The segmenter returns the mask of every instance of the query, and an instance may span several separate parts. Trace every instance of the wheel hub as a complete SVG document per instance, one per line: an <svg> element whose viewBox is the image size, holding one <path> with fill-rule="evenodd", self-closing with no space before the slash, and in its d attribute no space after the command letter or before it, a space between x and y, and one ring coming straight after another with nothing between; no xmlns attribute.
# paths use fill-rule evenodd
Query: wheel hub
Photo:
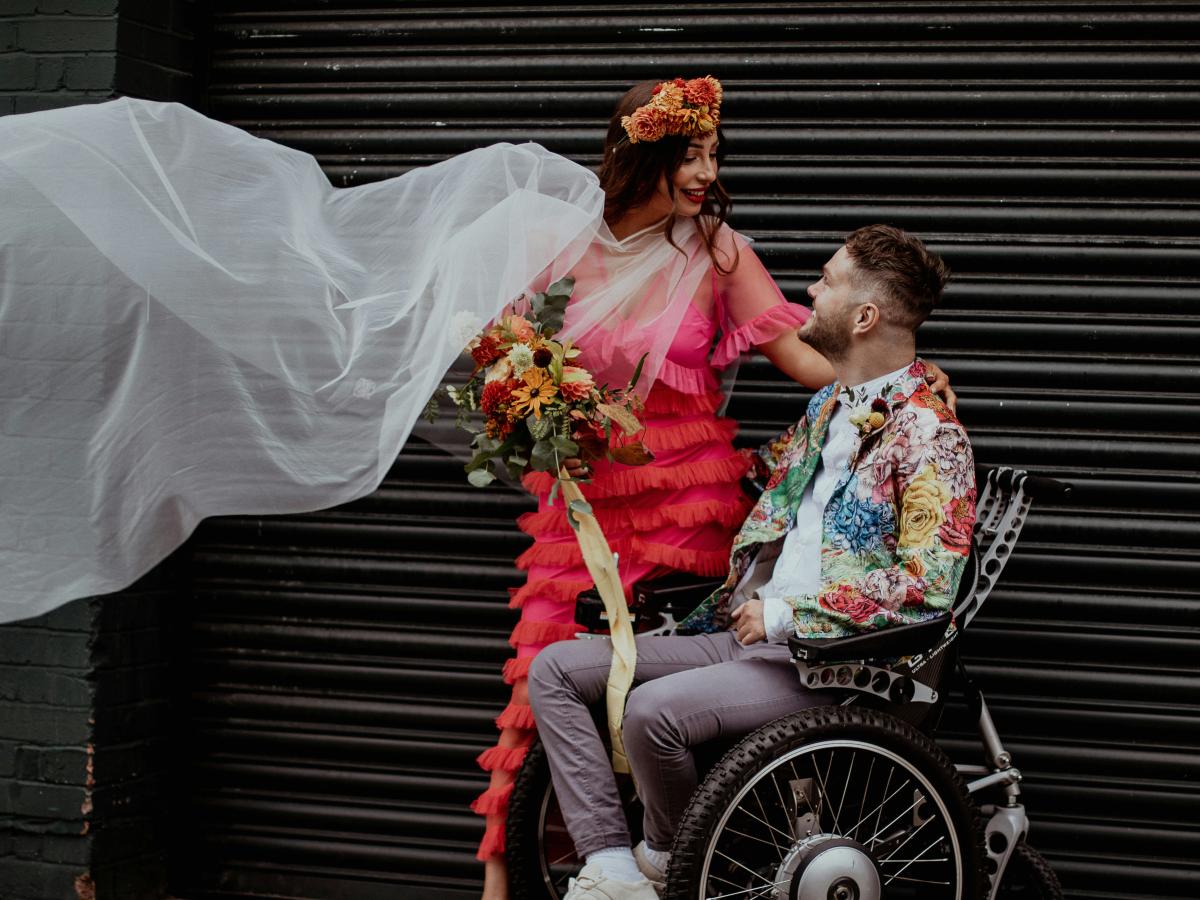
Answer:
<svg viewBox="0 0 1200 900"><path fill-rule="evenodd" d="M852 840L827 834L818 834L804 838L788 852L776 872L774 900L880 900L882 893L880 876L874 860L862 845Z"/></svg>

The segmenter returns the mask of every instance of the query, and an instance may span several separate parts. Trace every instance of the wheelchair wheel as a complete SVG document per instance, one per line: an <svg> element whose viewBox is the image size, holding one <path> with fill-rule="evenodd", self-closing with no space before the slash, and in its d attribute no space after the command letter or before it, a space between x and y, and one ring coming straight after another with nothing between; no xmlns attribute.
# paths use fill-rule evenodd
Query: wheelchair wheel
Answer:
<svg viewBox="0 0 1200 900"><path fill-rule="evenodd" d="M716 765L694 795L676 834L664 897L668 900L743 900L750 897L774 900L871 900L909 898L925 900L975 900L986 895L983 836L978 813L953 765L930 739L906 723L879 711L850 706L814 708L774 721L745 738Z"/></svg>
<svg viewBox="0 0 1200 900"><path fill-rule="evenodd" d="M1006 866L996 896L997 900L1062 900L1063 894L1058 878L1041 854L1028 844L1023 842L1017 845Z"/></svg>
<svg viewBox="0 0 1200 900"><path fill-rule="evenodd" d="M506 826L506 858L508 865L511 900L559 900L566 894L569 879L575 876L583 865L566 830L552 784L548 762L541 742L536 740L529 750L515 780L509 804ZM632 787L625 778L620 784L627 818L634 841L641 840L642 807L633 795Z"/></svg>

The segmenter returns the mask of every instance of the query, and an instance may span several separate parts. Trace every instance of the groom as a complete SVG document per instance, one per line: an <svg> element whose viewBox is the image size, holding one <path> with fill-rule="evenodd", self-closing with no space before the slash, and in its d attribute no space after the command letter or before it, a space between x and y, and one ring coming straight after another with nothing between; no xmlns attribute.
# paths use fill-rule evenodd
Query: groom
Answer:
<svg viewBox="0 0 1200 900"><path fill-rule="evenodd" d="M915 332L939 301L948 270L918 239L896 228L876 224L854 232L823 268L821 279L808 288L814 311L798 335L830 360L838 380L813 396L803 420L758 454L769 484L734 541L729 578L680 628L690 635L638 638L635 685L624 718L625 746L645 808L645 841L633 849L607 754L588 708L603 697L610 663L610 647L599 641L567 641L550 646L536 658L529 672L529 693L565 822L580 856L587 861L565 900L653 900L665 877L674 831L698 781L691 748L713 738L744 734L778 717L831 701L830 695L803 689L785 643L791 632L810 638L832 638L929 619L949 609L969 551L975 500L973 457L964 431L951 412L926 386L923 363L915 359Z"/></svg>

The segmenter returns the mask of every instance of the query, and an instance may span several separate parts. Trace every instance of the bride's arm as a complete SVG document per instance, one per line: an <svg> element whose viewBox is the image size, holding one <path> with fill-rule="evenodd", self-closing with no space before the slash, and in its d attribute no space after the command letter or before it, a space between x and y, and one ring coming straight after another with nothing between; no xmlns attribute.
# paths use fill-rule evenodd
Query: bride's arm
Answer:
<svg viewBox="0 0 1200 900"><path fill-rule="evenodd" d="M794 330L788 330L757 348L774 366L794 381L814 390L832 382L835 376L832 366L822 355L798 338Z"/></svg>
<svg viewBox="0 0 1200 900"><path fill-rule="evenodd" d="M810 346L799 339L793 331L788 331L757 348L775 367L795 381L814 390L827 384L834 380L834 372L828 361ZM933 391L942 397L952 412L956 410L957 397L950 385L949 377L938 365L923 359L927 370L926 379Z"/></svg>

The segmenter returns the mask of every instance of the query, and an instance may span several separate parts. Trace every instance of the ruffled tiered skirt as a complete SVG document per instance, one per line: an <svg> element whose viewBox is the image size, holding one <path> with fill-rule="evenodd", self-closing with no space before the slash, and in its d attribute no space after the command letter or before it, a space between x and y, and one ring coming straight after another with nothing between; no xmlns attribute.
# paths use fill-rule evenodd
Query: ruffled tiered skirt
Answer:
<svg viewBox="0 0 1200 900"><path fill-rule="evenodd" d="M751 507L739 484L748 462L731 446L737 424L714 414L723 398L710 371L682 370L684 386L699 390L695 393L672 389L659 381L646 400L643 441L655 454L654 462L637 468L601 461L593 464L594 477L581 488L619 561L619 572L628 596L634 582L678 571L717 577L727 574L731 540ZM504 666L504 680L513 686L512 700L495 721L501 732L499 743L479 756L479 764L492 774L491 785L471 807L487 817L487 829L477 857L484 859L503 851L505 816L513 779L536 732L525 686L529 663L545 645L574 636L581 628L574 623L575 596L593 586L574 535L566 519L561 496L552 507L546 502L554 479L541 472L525 476L524 486L539 498L539 510L521 516L517 525L534 539L534 544L517 559L517 566L527 572L527 583L513 592L510 605L521 610L521 617L510 638L517 654Z"/></svg>

